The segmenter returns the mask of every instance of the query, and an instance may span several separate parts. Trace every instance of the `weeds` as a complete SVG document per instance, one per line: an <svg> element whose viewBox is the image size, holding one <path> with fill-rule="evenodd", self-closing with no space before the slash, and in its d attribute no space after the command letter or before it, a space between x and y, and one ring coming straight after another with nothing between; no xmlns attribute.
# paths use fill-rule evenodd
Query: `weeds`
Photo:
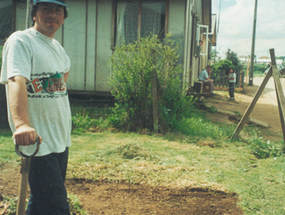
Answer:
<svg viewBox="0 0 285 215"><path fill-rule="evenodd" d="M73 215L88 215L82 208L82 204L79 199L76 195L68 195L68 199L70 207L70 214Z"/></svg>
<svg viewBox="0 0 285 215"><path fill-rule="evenodd" d="M265 140L261 137L253 137L253 138L248 140L249 147L253 154L258 158L262 158L277 157L281 156L283 154L282 149L278 145L273 143L268 140Z"/></svg>
<svg viewBox="0 0 285 215"><path fill-rule="evenodd" d="M12 215L16 214L17 206L17 204L18 198L11 198L7 196L0 193L0 205L3 205L3 210L5 215ZM1 210L1 206L0 208Z"/></svg>
<svg viewBox="0 0 285 215"><path fill-rule="evenodd" d="M209 112L212 113L217 113L217 109L213 106L212 106L209 108Z"/></svg>
<svg viewBox="0 0 285 215"><path fill-rule="evenodd" d="M15 215L17 210L17 207L18 197L12 197L12 198L2 194L0 194L0 209L4 212L3 215ZM70 207L70 214L75 215L87 215L87 213L82 209L82 205L77 196L75 195L70 195L68 196L68 200Z"/></svg>

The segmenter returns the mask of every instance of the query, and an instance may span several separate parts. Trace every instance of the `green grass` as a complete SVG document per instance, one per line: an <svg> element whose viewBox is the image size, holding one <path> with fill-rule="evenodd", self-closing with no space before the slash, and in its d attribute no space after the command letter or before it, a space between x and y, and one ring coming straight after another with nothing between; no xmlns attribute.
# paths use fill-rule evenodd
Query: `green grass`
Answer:
<svg viewBox="0 0 285 215"><path fill-rule="evenodd" d="M269 142L259 137L259 130L254 127L245 128L243 132L248 132L252 138L232 142L228 139L236 127L211 122L204 118L202 114L195 113L195 117L183 119L175 133L168 133L163 135L131 133L127 132L123 133L116 131L116 133L108 131L108 126L101 126L106 124L103 110L97 110L89 114L86 109L78 108L76 112L73 108L73 115L78 117L78 128L73 131L72 136L73 145L71 147L67 177L77 179L82 178L90 180L107 180L115 182L126 181L132 183L139 183L166 186L193 187L206 187L216 190L221 190L237 194L240 200L239 204L246 214L285 214L285 191L284 187L285 177L285 158L280 150L281 142ZM17 156L14 152L14 148L10 132L6 130L1 130L0 143L0 164L8 162L12 164L17 162ZM97 121L92 126L102 127L101 132L92 133L85 130L77 129L95 119L101 119L101 123ZM85 214L77 197L70 194L72 198L72 209L79 214ZM97 114L97 118L89 117Z"/></svg>
<svg viewBox="0 0 285 215"><path fill-rule="evenodd" d="M217 146L212 147L212 143L217 142L211 139L188 143L167 140L163 137L135 134L137 133L114 133L106 132L104 133L86 133L83 135L73 135L73 145L70 151L70 160L69 164L68 177L77 178L84 178L92 180L98 180L107 179L111 181L128 181L132 183L146 183L154 185L162 185L167 186L172 185L184 187L187 186L209 187L213 189L224 190L238 194L240 199L240 204L247 214L254 214L258 213L267 214L284 214L285 210L284 195L285 165L284 167L285 160L283 156L264 159L257 159L251 152L247 144L239 142L224 142Z"/></svg>
<svg viewBox="0 0 285 215"><path fill-rule="evenodd" d="M18 158L17 154L15 152L14 144L12 138L12 133L8 130L4 129L0 129L0 167L2 163L6 163L13 162Z"/></svg>

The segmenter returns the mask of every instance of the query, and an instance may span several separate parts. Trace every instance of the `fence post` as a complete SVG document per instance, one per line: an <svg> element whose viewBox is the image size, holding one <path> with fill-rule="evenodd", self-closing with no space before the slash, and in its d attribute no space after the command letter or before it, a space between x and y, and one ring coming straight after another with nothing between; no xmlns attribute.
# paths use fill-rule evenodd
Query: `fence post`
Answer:
<svg viewBox="0 0 285 215"><path fill-rule="evenodd" d="M240 74L237 70L236 73L236 80L235 87L239 87L240 85L239 86L240 80Z"/></svg>
<svg viewBox="0 0 285 215"><path fill-rule="evenodd" d="M154 132L158 133L158 91L157 76L157 72L154 68L152 80L152 88L153 106L153 126ZM154 64L156 59L155 53L155 50L152 50L152 51L151 55L152 53Z"/></svg>
<svg viewBox="0 0 285 215"><path fill-rule="evenodd" d="M154 71L152 81L152 87L153 103L153 124L154 132L158 133L158 104L157 87L157 75L156 71Z"/></svg>

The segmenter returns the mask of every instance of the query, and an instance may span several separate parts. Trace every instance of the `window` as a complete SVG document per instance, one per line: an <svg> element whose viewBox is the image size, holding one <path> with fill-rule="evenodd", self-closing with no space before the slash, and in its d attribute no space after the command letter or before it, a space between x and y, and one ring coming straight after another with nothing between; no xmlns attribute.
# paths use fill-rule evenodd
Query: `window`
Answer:
<svg viewBox="0 0 285 215"><path fill-rule="evenodd" d="M114 46L118 46L128 44L138 40L143 37L154 35L158 35L161 40L165 37L166 15L166 1L145 1L139 0L135 1L119 0L115 2L115 11L116 9L114 36L115 34L114 42Z"/></svg>
<svg viewBox="0 0 285 215"><path fill-rule="evenodd" d="M197 42L197 46L199 46L199 41L202 40L203 42L203 43L200 50L200 55L207 55L208 53L208 26L204 25L198 25L197 34L197 38L198 38Z"/></svg>

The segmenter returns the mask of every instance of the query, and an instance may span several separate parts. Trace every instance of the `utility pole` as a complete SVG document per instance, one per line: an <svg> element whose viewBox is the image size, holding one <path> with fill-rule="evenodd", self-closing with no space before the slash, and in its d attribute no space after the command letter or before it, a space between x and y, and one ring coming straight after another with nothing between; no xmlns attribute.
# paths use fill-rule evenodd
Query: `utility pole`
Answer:
<svg viewBox="0 0 285 215"><path fill-rule="evenodd" d="M257 9L257 0L255 0L255 7L254 16L253 29L252 42L251 59L250 75L249 80L249 86L253 86L253 72L255 53L254 54L255 50L255 43L256 29L256 25Z"/></svg>

